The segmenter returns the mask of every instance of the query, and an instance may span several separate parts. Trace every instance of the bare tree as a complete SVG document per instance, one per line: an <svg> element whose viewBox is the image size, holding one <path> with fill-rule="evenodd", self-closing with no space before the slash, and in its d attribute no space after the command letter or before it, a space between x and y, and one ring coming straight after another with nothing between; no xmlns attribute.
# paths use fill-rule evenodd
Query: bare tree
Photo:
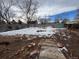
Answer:
<svg viewBox="0 0 79 59"><path fill-rule="evenodd" d="M37 10L38 5L38 1L36 0L21 0L23 1L19 2L18 6L21 10L23 15L21 16L25 16L25 21L31 21L33 16L34 16Z"/></svg>
<svg viewBox="0 0 79 59"><path fill-rule="evenodd" d="M6 21L8 23L10 19L11 15L11 13L10 8L14 5L13 0L8 0L8 2L4 2L7 0L0 0L0 19L2 19Z"/></svg>

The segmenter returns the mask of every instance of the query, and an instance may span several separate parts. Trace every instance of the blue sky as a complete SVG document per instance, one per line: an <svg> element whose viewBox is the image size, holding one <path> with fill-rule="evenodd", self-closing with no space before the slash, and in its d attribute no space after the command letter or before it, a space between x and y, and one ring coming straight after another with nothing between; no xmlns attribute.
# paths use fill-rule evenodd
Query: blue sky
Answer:
<svg viewBox="0 0 79 59"><path fill-rule="evenodd" d="M76 18L77 10L72 10L74 11L70 11L62 13L56 15L52 15L48 17L52 18L50 19L54 21L55 19L60 18L65 19L74 20L75 16Z"/></svg>
<svg viewBox="0 0 79 59"><path fill-rule="evenodd" d="M39 6L37 16L41 16L41 17L45 16L49 16L59 14L61 13L70 11L75 10L79 8L79 0L39 0ZM73 16L73 14L72 12L70 16Z"/></svg>

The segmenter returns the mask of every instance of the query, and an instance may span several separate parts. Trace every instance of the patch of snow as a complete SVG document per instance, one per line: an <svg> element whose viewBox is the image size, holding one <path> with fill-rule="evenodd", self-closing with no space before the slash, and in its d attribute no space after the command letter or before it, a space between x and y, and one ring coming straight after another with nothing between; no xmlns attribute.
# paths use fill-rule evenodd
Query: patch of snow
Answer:
<svg viewBox="0 0 79 59"><path fill-rule="evenodd" d="M25 35L23 34L32 35L40 35L45 36L43 35L48 36L49 34L52 35L56 33L52 31L52 28L45 28L45 29L37 27L29 27L31 28L27 28L18 30L9 31L5 32L1 32L0 35L13 35L20 34ZM46 30L46 32L37 32L37 30Z"/></svg>

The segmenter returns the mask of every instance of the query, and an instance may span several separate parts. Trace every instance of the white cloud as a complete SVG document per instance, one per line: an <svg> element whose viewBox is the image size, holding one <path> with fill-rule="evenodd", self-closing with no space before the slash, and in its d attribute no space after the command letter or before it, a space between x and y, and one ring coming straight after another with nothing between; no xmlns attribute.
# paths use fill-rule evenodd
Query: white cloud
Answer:
<svg viewBox="0 0 79 59"><path fill-rule="evenodd" d="M38 16L42 16L53 15L64 12L73 10L78 9L79 5L77 4L79 4L79 0L39 0L40 6L38 9L37 17Z"/></svg>
<svg viewBox="0 0 79 59"><path fill-rule="evenodd" d="M53 7L47 7L39 8L38 11L37 16L45 16L58 14L60 13L69 11L77 9L78 8L72 7L65 7L55 6Z"/></svg>

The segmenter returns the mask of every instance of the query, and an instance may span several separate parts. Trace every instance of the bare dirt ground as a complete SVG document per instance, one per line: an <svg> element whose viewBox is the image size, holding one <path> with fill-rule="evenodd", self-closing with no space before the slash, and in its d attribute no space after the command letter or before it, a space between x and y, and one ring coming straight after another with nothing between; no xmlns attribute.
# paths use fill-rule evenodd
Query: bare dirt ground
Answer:
<svg viewBox="0 0 79 59"><path fill-rule="evenodd" d="M52 38L52 40L48 39L46 40L41 42L42 48L40 55L40 59L65 59L64 55L59 51L58 52L58 47L57 47L55 42L54 42Z"/></svg>
<svg viewBox="0 0 79 59"><path fill-rule="evenodd" d="M0 36L0 59L12 59L12 58L14 59L19 59L20 58L20 59L28 59L28 58L23 58L25 54L26 55L26 52L28 52L29 51L30 54L30 51L29 50L27 50L29 48L27 47L28 45L26 44L27 43L27 38L26 37L18 37L18 36ZM64 55L60 51L59 52L55 42L53 41L53 39L51 40L51 39L44 39L43 41L42 39L38 38L37 40L34 40L36 43L38 40L41 40L40 44L42 45L41 52L40 52L40 59L65 59ZM24 48L25 46L26 45L26 48ZM31 48L31 50L34 48ZM29 44L30 42L28 42ZM10 43L7 43L10 42ZM32 38L34 38L32 37ZM23 46L24 46L24 47ZM22 48L23 47L23 48ZM36 48L35 48L36 49ZM26 50L27 50L27 51ZM14 58L13 58L14 57Z"/></svg>
<svg viewBox="0 0 79 59"><path fill-rule="evenodd" d="M22 36L18 35L20 36L16 35L17 36L0 36L0 59L32 59L30 58L31 54L34 54L31 52L35 51L37 53L39 51L40 47L40 45L38 45L40 38L35 38L31 37L33 38L29 37ZM33 57L33 59L34 59L34 58Z"/></svg>

